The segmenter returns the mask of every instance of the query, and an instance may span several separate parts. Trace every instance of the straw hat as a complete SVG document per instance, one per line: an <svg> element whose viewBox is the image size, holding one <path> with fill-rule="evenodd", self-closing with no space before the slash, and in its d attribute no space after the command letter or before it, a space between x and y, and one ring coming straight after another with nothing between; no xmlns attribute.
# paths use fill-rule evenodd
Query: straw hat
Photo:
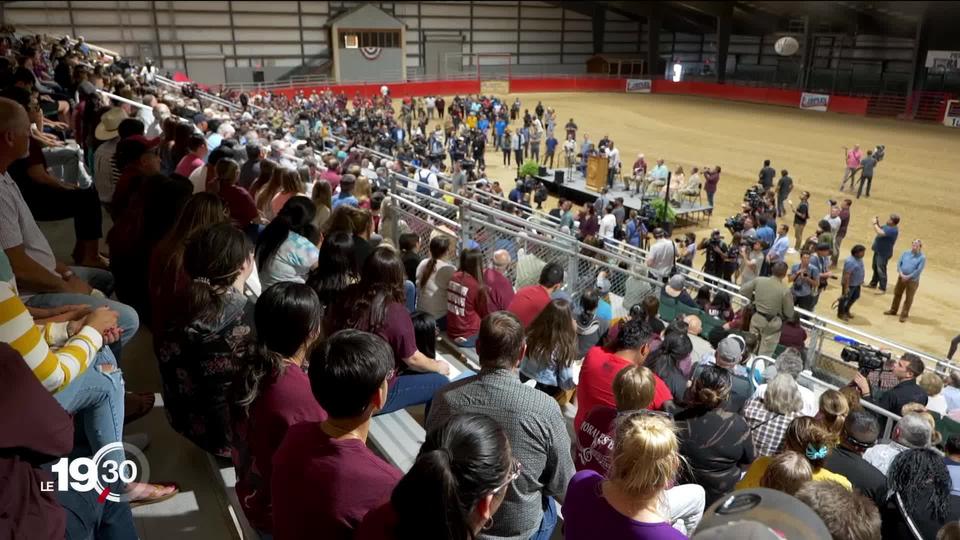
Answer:
<svg viewBox="0 0 960 540"><path fill-rule="evenodd" d="M118 128L121 122L127 118L127 116L123 109L115 107L103 114L100 121L95 130L95 136L97 140L106 141L112 139L118 135Z"/></svg>

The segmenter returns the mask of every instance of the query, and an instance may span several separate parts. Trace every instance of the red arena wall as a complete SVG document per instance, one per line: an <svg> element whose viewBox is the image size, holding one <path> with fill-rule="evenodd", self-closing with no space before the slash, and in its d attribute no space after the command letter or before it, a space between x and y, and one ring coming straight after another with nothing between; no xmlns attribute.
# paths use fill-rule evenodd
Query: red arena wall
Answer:
<svg viewBox="0 0 960 540"><path fill-rule="evenodd" d="M652 80L651 93L700 96L712 98L798 108L801 99L802 91L690 81L675 82L661 79ZM566 77L545 77L541 78L514 78L509 80L510 93L559 92L625 92L627 78ZM482 83L478 80L447 80L443 81L427 81L386 83L393 97L402 98L414 96L439 95L478 94ZM359 92L364 97L378 95L383 83L362 83L356 84L293 87L273 89L273 93L291 96L301 90L308 94L314 91L321 92L330 89L352 96ZM830 95L827 110L831 112L866 116L868 100L864 98Z"/></svg>

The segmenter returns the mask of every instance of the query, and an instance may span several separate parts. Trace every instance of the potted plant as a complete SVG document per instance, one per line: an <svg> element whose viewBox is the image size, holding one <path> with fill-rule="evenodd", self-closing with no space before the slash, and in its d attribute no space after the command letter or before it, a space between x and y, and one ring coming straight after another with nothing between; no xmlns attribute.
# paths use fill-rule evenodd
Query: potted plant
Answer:
<svg viewBox="0 0 960 540"><path fill-rule="evenodd" d="M539 174L539 165L536 161L532 160L526 160L520 167L518 173L518 178L524 179L528 176L533 177L537 177Z"/></svg>
<svg viewBox="0 0 960 540"><path fill-rule="evenodd" d="M654 211L654 217L653 222L654 226L660 227L670 232L677 219L676 210L663 199L652 199L648 204Z"/></svg>

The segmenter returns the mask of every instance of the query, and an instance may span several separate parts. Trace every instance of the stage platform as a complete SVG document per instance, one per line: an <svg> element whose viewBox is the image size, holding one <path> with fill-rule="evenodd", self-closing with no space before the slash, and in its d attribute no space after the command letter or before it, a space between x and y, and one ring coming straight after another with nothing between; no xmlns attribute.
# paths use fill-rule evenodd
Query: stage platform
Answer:
<svg viewBox="0 0 960 540"><path fill-rule="evenodd" d="M600 193L587 187L584 175L577 169L547 169L547 175L537 177L551 192L580 204L593 203L598 197ZM634 193L632 184L629 191L624 188L624 184L618 181L608 193L608 197L612 200L618 197L624 198L624 206L628 209L640 210L644 203L652 199L662 197L659 192L655 194L651 192L643 196ZM688 220L698 222L705 217L709 220L709 211L713 209L706 202L704 193L702 202L695 200L683 200L679 206L672 206L679 219ZM556 170L564 171L564 180L561 186L556 184L555 177Z"/></svg>

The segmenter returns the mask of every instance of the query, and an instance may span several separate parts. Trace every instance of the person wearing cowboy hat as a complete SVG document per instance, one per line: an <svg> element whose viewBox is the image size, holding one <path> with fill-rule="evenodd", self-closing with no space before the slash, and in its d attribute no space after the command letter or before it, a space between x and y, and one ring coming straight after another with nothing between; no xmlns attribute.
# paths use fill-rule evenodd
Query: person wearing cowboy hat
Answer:
<svg viewBox="0 0 960 540"><path fill-rule="evenodd" d="M94 137L99 144L94 154L94 181L102 202L107 204L111 203L119 173L115 166L114 161L117 145L121 138L120 126L128 117L127 113L119 107L114 107L104 113L94 131ZM128 123L128 127L136 127Z"/></svg>
<svg viewBox="0 0 960 540"><path fill-rule="evenodd" d="M923 242L919 239L915 239L912 243L911 249L902 254L898 263L898 280L895 287L893 301L889 310L884 314L895 316L899 313L899 322L906 322L919 284L920 276L925 267L926 257L921 251ZM906 297L901 312L900 310L900 301L905 292Z"/></svg>

